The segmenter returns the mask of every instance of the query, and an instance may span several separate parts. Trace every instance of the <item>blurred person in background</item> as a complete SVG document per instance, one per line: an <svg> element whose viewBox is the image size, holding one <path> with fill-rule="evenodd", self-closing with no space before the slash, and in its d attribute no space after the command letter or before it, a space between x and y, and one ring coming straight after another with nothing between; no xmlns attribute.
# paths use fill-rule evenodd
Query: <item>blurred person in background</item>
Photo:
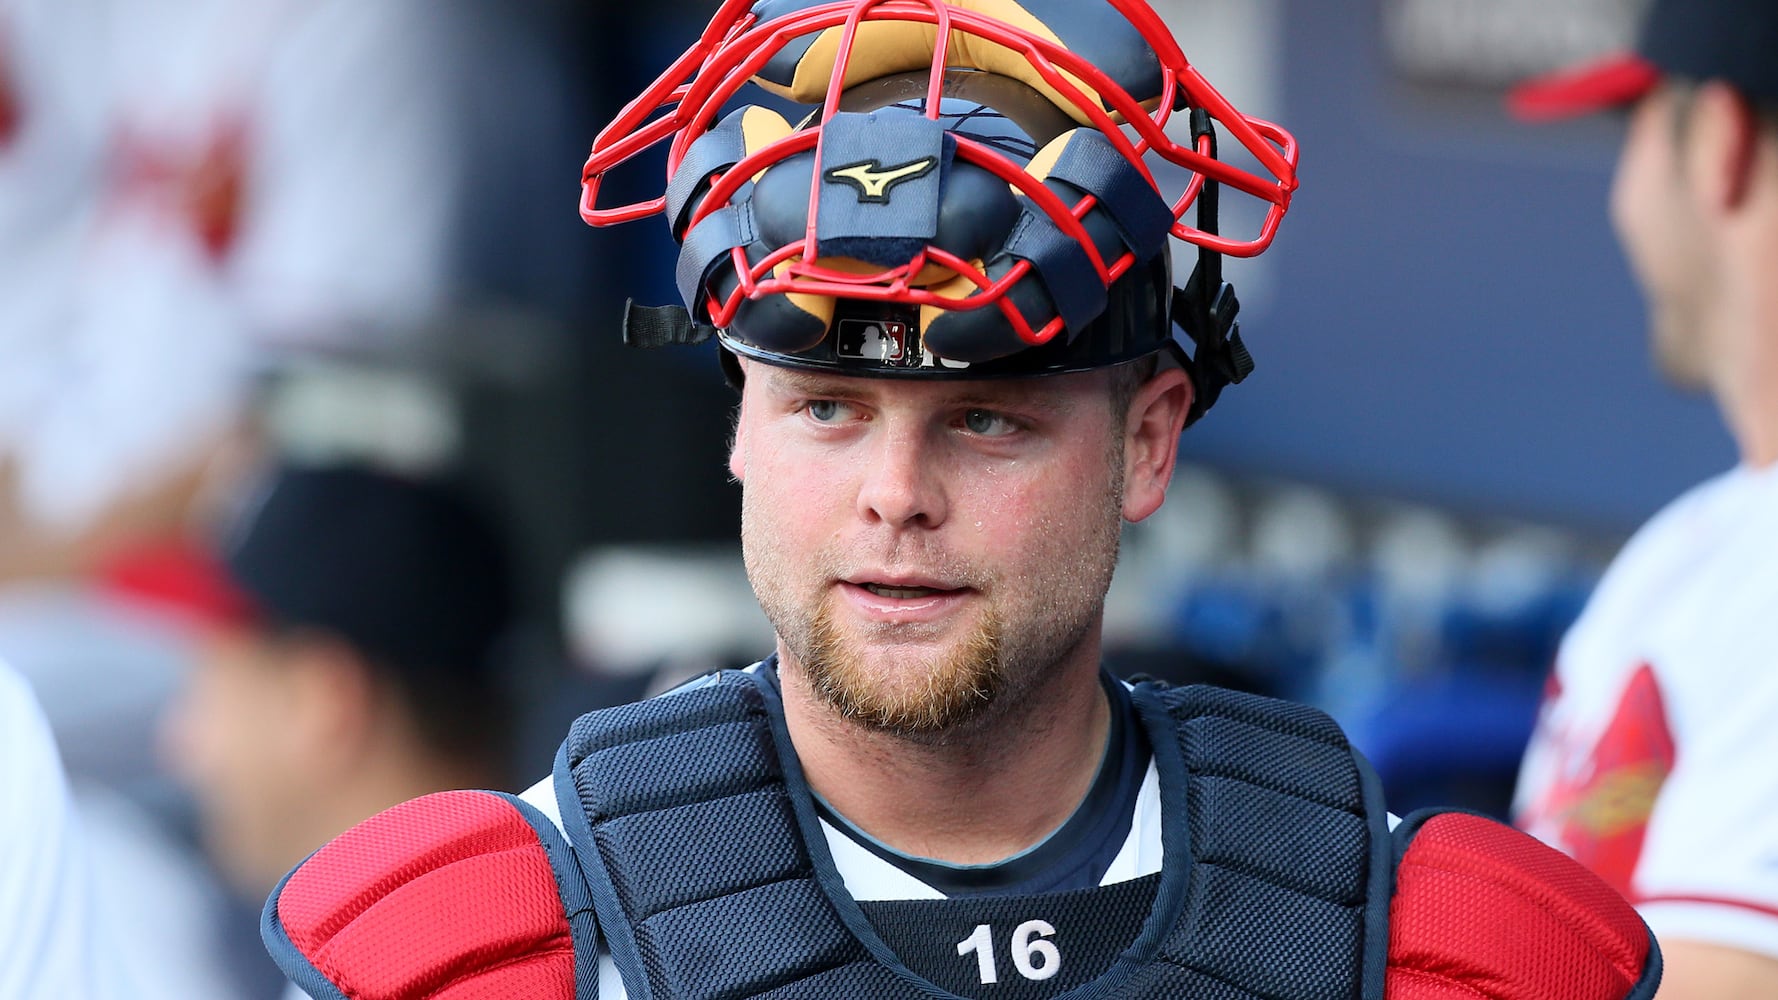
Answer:
<svg viewBox="0 0 1778 1000"><path fill-rule="evenodd" d="M1778 996L1778 751L1778 400L1778 57L1778 4L1709 0L1655 0L1634 53L1529 83L1514 95L1515 110L1527 117L1558 117L1615 107L1631 109L1610 198L1610 217L1648 303L1654 357L1675 383L1713 395L1740 451L1739 466L1687 492L1646 524L1621 552L1560 648L1536 734L1524 760L1515 806L1520 824L1589 865L1639 906L1666 955L1663 1000Z"/></svg>
<svg viewBox="0 0 1778 1000"><path fill-rule="evenodd" d="M513 707L499 670L512 616L511 565L502 538L485 512L454 486L354 466L310 467L286 464L272 473L223 544L214 585L205 602L211 623L187 687L165 720L165 750L175 771L188 781L198 801L203 839L239 893L260 899L285 871L326 840L362 819L406 799L442 789L507 787Z"/></svg>

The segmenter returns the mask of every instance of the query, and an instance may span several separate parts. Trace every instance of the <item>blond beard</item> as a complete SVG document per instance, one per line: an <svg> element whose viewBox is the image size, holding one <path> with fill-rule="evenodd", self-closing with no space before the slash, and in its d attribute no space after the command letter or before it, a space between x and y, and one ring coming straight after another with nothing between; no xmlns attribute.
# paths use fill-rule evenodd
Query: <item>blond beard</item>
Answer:
<svg viewBox="0 0 1778 1000"><path fill-rule="evenodd" d="M787 654L786 668L802 672L816 696L841 717L863 727L935 745L987 727L1022 696L1052 677L1056 665L1073 655L1094 631L1118 551L1121 491L1113 487L1105 499L1100 528L1074 555L1096 551L1100 558L1055 564L1057 577L1037 587L1014 608L1024 613L1012 634L1000 609L992 607L946 650L926 653L924 660L903 660L894 679L885 678L835 622L831 605L819 599L800 606L773 582L787 578L777 556L758 543L743 546L757 595ZM992 581L977 568L951 562L944 575L976 589L993 590ZM743 538L749 539L751 526L744 513Z"/></svg>
<svg viewBox="0 0 1778 1000"><path fill-rule="evenodd" d="M906 671L909 680L893 691L873 682L870 669L849 653L825 603L810 624L804 649L798 659L811 688L840 716L865 727L912 739L928 739L969 725L998 703L1010 677L1004 658L1003 624L991 613L954 648Z"/></svg>

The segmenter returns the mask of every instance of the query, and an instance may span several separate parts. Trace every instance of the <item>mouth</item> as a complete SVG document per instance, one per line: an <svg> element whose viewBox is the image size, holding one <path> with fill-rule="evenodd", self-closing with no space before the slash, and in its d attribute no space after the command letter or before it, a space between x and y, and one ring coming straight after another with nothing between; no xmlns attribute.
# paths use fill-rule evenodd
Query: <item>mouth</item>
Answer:
<svg viewBox="0 0 1778 1000"><path fill-rule="evenodd" d="M869 591L877 596L906 599L954 593L971 589L969 582L949 576L910 570L894 570L883 568L861 568L853 572L841 575L838 581Z"/></svg>
<svg viewBox="0 0 1778 1000"><path fill-rule="evenodd" d="M868 573L836 581L841 604L848 609L848 617L860 623L903 628L940 628L972 607L977 592L967 585L949 586L954 581L907 576L883 576Z"/></svg>
<svg viewBox="0 0 1778 1000"><path fill-rule="evenodd" d="M942 594L954 593L952 589L921 586L898 586L869 582L865 582L857 585L879 597L901 600L914 600Z"/></svg>

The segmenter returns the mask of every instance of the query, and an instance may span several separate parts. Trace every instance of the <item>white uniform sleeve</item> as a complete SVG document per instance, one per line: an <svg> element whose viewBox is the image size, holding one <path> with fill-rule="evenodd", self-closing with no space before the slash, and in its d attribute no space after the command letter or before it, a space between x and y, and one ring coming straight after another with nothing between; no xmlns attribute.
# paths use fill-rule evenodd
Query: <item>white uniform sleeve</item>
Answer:
<svg viewBox="0 0 1778 1000"><path fill-rule="evenodd" d="M1632 885L1639 908L1658 935L1719 943L1778 957L1778 767L1778 621L1770 612L1778 587L1758 585L1756 576L1740 596L1716 594L1719 606L1707 647L1669 651L1657 668L1674 722L1676 749L1673 770L1661 787Z"/></svg>
<svg viewBox="0 0 1778 1000"><path fill-rule="evenodd" d="M1778 576L1770 558L1778 539L1778 472L1742 467L1691 493L1649 532L1663 549L1639 580L1645 603L1627 608L1645 622L1642 652L1655 674L1672 731L1672 767L1656 799L1632 881L1632 896L1657 935L1738 947L1778 957L1778 768L1778 615Z"/></svg>
<svg viewBox="0 0 1778 1000"><path fill-rule="evenodd" d="M122 971L94 919L99 915L80 831L47 724L24 682L0 664L0 998L70 997L102 1000L129 995Z"/></svg>
<svg viewBox="0 0 1778 1000"><path fill-rule="evenodd" d="M1778 470L1743 467L1698 485L1649 521L1616 558L1562 646L1552 691L1523 766L1515 809L1520 824L1590 866L1634 902L1658 937L1724 945L1778 957L1778 747L1778 576L1770 555L1778 549Z"/></svg>

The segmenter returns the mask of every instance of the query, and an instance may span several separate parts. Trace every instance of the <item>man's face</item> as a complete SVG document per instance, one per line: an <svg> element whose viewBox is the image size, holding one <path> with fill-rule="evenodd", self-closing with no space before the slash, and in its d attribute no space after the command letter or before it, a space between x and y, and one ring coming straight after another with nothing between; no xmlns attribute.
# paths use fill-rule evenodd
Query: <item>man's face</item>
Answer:
<svg viewBox="0 0 1778 1000"><path fill-rule="evenodd" d="M302 751L292 730L301 711L294 682L278 646L247 630L227 629L209 635L181 696L164 722L162 743L170 765L190 788L198 803L204 841L222 870L240 890L261 895L314 845L293 845L291 832L308 828L301 816L307 790L303 785Z"/></svg>
<svg viewBox="0 0 1778 1000"><path fill-rule="evenodd" d="M1706 314L1709 259L1699 220L1687 186L1682 155L1680 96L1670 88L1658 89L1634 108L1618 163L1611 194L1611 217L1631 266L1648 303L1653 351L1661 369L1682 387L1701 388L1707 384L1711 365Z"/></svg>
<svg viewBox="0 0 1778 1000"><path fill-rule="evenodd" d="M731 469L743 483L743 551L751 583L779 638L786 669L801 670L830 707L868 727L932 740L1015 699L1066 659L1096 659L1099 621L1117 553L1124 485L1122 419L1112 420L1105 373L984 381L898 381L825 375L751 364L747 374Z"/></svg>

